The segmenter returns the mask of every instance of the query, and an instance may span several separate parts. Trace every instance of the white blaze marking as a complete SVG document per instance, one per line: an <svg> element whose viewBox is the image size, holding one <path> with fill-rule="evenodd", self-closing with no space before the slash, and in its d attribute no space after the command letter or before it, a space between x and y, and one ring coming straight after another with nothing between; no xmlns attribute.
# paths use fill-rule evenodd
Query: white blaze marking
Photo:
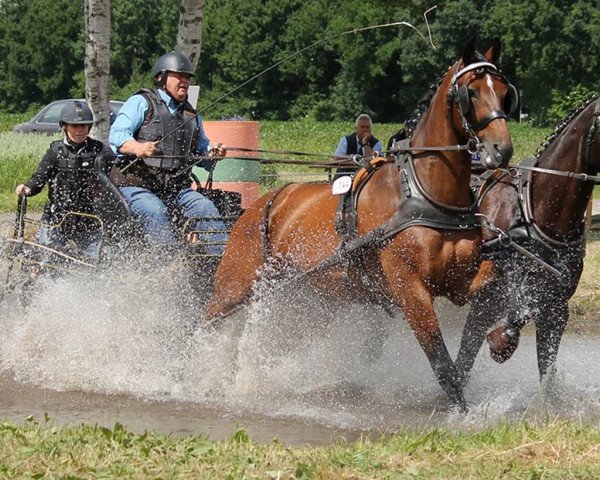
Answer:
<svg viewBox="0 0 600 480"><path fill-rule="evenodd" d="M497 98L496 92L495 92L493 84L493 79L491 75L489 74L486 75L486 80L487 84L491 91L494 96L495 97Z"/></svg>

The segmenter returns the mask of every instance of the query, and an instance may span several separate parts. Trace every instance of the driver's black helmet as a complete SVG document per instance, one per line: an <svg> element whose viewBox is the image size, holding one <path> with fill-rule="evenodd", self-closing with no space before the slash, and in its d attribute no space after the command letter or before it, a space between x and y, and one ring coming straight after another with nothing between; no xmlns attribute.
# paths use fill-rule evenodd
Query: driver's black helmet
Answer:
<svg viewBox="0 0 600 480"><path fill-rule="evenodd" d="M186 55L180 52L172 51L161 56L156 62L153 68L152 73L153 78L156 79L156 77L159 73L174 72L179 72L189 74L190 76L194 76L194 68L192 63Z"/></svg>
<svg viewBox="0 0 600 480"><path fill-rule="evenodd" d="M86 102L77 100L67 102L61 111L59 125L62 126L65 124L81 124L92 125L94 122L93 114Z"/></svg>

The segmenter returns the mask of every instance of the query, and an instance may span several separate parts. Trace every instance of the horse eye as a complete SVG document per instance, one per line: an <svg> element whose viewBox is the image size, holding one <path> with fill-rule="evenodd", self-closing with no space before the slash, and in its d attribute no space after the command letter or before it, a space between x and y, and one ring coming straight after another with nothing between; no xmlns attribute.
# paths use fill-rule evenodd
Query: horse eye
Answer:
<svg viewBox="0 0 600 480"><path fill-rule="evenodd" d="M478 98L479 96L478 91L474 89L469 88L468 91L469 98Z"/></svg>

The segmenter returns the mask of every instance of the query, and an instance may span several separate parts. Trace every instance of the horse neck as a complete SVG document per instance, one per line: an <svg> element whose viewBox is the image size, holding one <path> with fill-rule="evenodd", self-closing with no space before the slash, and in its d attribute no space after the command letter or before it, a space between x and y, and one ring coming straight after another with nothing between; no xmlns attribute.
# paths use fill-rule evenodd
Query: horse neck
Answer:
<svg viewBox="0 0 600 480"><path fill-rule="evenodd" d="M533 172L531 183L531 198L533 217L538 225L548 234L555 239L564 240L572 239L578 235L593 188L593 183L563 176ZM589 166L596 164L590 160L596 157L600 162L600 145L598 140L594 141L589 151L589 163L584 157L586 136L593 120L593 103L573 120L567 128L540 155L536 166L560 171L591 174L597 174L597 168Z"/></svg>
<svg viewBox="0 0 600 480"><path fill-rule="evenodd" d="M414 157L415 170L419 181L425 190L432 198L441 203L457 207L467 207L471 204L470 183L470 160L467 151L444 151L440 152L417 154ZM442 83L433 97L428 109L423 115L416 128L412 138L411 147L437 147L452 146L466 142L465 138L460 138L454 129L447 110L446 96L448 79Z"/></svg>

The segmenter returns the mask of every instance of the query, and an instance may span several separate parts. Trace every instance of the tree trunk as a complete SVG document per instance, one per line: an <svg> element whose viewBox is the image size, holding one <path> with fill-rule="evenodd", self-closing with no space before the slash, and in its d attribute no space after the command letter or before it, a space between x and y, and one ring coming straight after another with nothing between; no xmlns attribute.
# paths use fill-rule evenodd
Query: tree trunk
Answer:
<svg viewBox="0 0 600 480"><path fill-rule="evenodd" d="M180 0L180 13L178 33L177 37L176 50L186 54L193 64L194 68L198 65L201 47L201 42L203 22L203 9L205 4L205 0Z"/></svg>
<svg viewBox="0 0 600 480"><path fill-rule="evenodd" d="M94 114L95 122L90 135L104 142L108 140L110 125L109 117L110 113L109 104L110 45L111 25L111 5L110 0L85 0L84 6L85 12L85 27L86 37L85 60L85 92L86 100Z"/></svg>

